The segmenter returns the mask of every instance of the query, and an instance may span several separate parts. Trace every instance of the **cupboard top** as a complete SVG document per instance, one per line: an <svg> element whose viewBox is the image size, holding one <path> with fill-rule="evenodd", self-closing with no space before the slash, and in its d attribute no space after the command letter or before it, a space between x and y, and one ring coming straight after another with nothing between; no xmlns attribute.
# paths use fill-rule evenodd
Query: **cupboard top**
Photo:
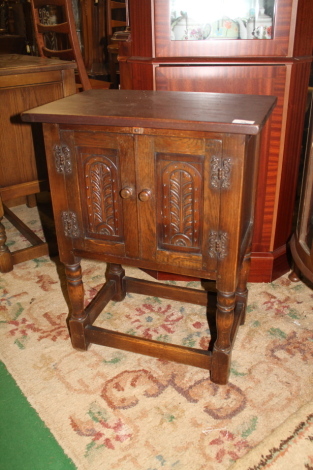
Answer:
<svg viewBox="0 0 313 470"><path fill-rule="evenodd" d="M76 63L69 61L65 61L57 59L44 58L40 57L23 55L13 54L0 54L0 76L46 71L73 69L77 68L76 67Z"/></svg>
<svg viewBox="0 0 313 470"><path fill-rule="evenodd" d="M147 128L169 129L235 133L253 135L258 134L276 103L276 97L270 96L185 92L148 91L138 90L89 90L30 110L22 114L22 120L29 122L40 122L64 124L119 126L133 126Z"/></svg>

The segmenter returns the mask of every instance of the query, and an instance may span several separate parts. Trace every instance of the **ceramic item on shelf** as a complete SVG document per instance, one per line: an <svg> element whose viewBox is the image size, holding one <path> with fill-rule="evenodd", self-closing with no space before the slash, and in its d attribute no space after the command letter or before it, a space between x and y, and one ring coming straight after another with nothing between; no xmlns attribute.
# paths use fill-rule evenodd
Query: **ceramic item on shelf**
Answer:
<svg viewBox="0 0 313 470"><path fill-rule="evenodd" d="M176 19L172 22L171 29L171 40L204 40L208 38L210 34L211 30L211 24L202 24L195 20L189 17L186 12L181 12L181 16Z"/></svg>
<svg viewBox="0 0 313 470"><path fill-rule="evenodd" d="M271 39L272 35L272 28L270 27L263 26L259 26L254 30L253 34L255 38L260 39Z"/></svg>
<svg viewBox="0 0 313 470"><path fill-rule="evenodd" d="M236 22L238 23L239 27L239 38L242 39L253 39L254 37L253 32L255 28L255 19L254 17L250 17L246 22L241 18L236 18Z"/></svg>
<svg viewBox="0 0 313 470"><path fill-rule="evenodd" d="M253 33L255 38L262 39L271 39L272 35L272 19L269 15L265 14L265 12L264 8L261 8L255 20L255 28Z"/></svg>
<svg viewBox="0 0 313 470"><path fill-rule="evenodd" d="M182 12L181 10L181 16L180 16L176 18L172 21L171 27L174 37L173 39L177 40L181 40L188 39L187 36L187 27L188 21L187 16L187 12Z"/></svg>
<svg viewBox="0 0 313 470"><path fill-rule="evenodd" d="M225 17L220 20L216 21L212 24L212 29L210 37L212 38L227 39L238 39L239 37L239 27L236 21L226 17Z"/></svg>
<svg viewBox="0 0 313 470"><path fill-rule="evenodd" d="M255 17L251 17L246 21L241 18L236 18L236 21L239 27L239 35L240 39L255 39L253 38L262 39L272 39L272 18L264 13L264 8L261 8L258 15Z"/></svg>

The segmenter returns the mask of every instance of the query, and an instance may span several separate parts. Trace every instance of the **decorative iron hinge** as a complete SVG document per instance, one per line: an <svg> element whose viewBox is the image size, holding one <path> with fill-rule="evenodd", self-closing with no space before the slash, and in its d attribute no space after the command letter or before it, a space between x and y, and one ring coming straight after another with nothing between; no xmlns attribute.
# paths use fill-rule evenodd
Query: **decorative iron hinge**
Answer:
<svg viewBox="0 0 313 470"><path fill-rule="evenodd" d="M212 258L224 259L228 254L228 234L225 232L219 231L212 231L214 230L210 231L209 240L209 256Z"/></svg>
<svg viewBox="0 0 313 470"><path fill-rule="evenodd" d="M65 211L61 213L61 217L65 236L72 238L77 238L80 236L80 232L78 226L77 220L77 216L74 212L70 211L67 212Z"/></svg>
<svg viewBox="0 0 313 470"><path fill-rule="evenodd" d="M55 165L56 169L58 173L69 174L72 172L72 166L70 150L67 145L57 145L54 147Z"/></svg>
<svg viewBox="0 0 313 470"><path fill-rule="evenodd" d="M211 160L211 186L216 189L227 189L230 187L231 167L231 158L224 158L213 156Z"/></svg>

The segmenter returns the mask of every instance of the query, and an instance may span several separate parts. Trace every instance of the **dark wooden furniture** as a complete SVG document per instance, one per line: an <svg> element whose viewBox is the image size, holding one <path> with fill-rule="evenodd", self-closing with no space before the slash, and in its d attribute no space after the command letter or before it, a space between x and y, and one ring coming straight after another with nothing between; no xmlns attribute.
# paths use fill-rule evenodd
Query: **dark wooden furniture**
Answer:
<svg viewBox="0 0 313 470"><path fill-rule="evenodd" d="M31 126L22 122L20 118L20 113L28 109L75 93L74 63L52 59L45 59L23 55L7 54L9 55L0 55L0 100L1 104L0 123L0 261L0 272L7 272L13 270L13 265L48 253L48 246L20 220L15 217L8 207L10 201L27 195L29 205L33 205L35 194L40 192L45 186L47 181L47 173L45 167L45 158L43 144L38 139L35 151ZM1 222L4 215L20 230L33 246L11 253L6 244L6 236L3 224ZM40 138L40 133L36 135Z"/></svg>
<svg viewBox="0 0 313 470"><path fill-rule="evenodd" d="M98 80L89 78L85 66L82 55L78 38L71 0L49 0L49 8L54 8L54 16L57 22L45 21L45 16L39 13L47 5L47 0L30 0L33 21L34 31L40 57L57 57L64 60L74 60L77 66L78 82L82 90L88 90L94 88L106 89L110 87L110 83L102 80Z"/></svg>
<svg viewBox="0 0 313 470"><path fill-rule="evenodd" d="M291 280L296 282L300 280L301 275L313 283L313 88L309 88L309 103L308 116L309 125L305 150L305 156L303 172L303 177L301 189L300 205L296 229L291 239L290 244L291 251L294 264L294 268L292 272L289 276Z"/></svg>
<svg viewBox="0 0 313 470"><path fill-rule="evenodd" d="M228 378L231 353L238 325L243 322L247 295L246 283L249 266L257 171L259 134L276 101L275 97L217 94L128 91L109 90L103 91L92 90L25 112L22 119L32 122L43 122L50 183L60 257L65 266L72 309L69 323L73 347L85 350L90 342L143 353L209 369L214 383L226 384ZM97 317L109 300L123 300L127 291L207 305L207 292L182 288L126 277L121 264L191 276L216 281L217 297L217 312L216 316L217 338L212 352L151 341L104 329L93 325ZM108 262L107 283L85 310L80 258L89 258Z"/></svg>
<svg viewBox="0 0 313 470"><path fill-rule="evenodd" d="M97 0L97 3L93 0L76 0L73 2L76 21L76 29L78 25L82 53L86 70L89 76L93 78L99 77L107 79L108 75L105 64L106 58L106 0Z"/></svg>
<svg viewBox="0 0 313 470"><path fill-rule="evenodd" d="M249 39L225 39L209 38L205 40L171 40L170 10L170 0L138 0L130 2L131 39L128 54L120 53L121 88L132 89L257 94L278 96L278 103L273 114L271 125L267 125L262 137L260 174L258 182L257 201L250 280L256 282L268 282L278 277L290 269L286 253L286 246L292 230L292 220L303 127L304 113L313 45L313 9L311 0L274 0L273 37L267 40ZM242 0L234 0L233 4L240 4Z"/></svg>
<svg viewBox="0 0 313 470"><path fill-rule="evenodd" d="M0 54L26 54L27 52L26 46L27 46L25 37L16 35L4 34L5 35L0 35Z"/></svg>
<svg viewBox="0 0 313 470"><path fill-rule="evenodd" d="M118 60L119 46L115 36L119 31L125 31L128 25L128 1L98 0L96 2L92 0L74 0L74 10L79 18L76 22L79 26L84 61L88 75L94 78L101 77L104 79L109 80L111 84L110 88L119 88L119 65ZM124 36L122 40L126 40Z"/></svg>
<svg viewBox="0 0 313 470"><path fill-rule="evenodd" d="M129 26L128 15L128 1L124 1L106 0L107 11L107 15L106 17L107 21L106 36L107 42L108 60L110 79L113 84L113 88L119 88L119 73L118 60L119 46L118 42L113 40L113 35L118 31L124 30Z"/></svg>

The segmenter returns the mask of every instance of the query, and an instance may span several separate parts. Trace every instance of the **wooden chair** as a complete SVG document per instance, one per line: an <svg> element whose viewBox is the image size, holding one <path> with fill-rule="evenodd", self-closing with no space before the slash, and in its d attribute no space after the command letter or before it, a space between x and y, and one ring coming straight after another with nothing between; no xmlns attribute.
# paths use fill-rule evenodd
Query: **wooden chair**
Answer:
<svg viewBox="0 0 313 470"><path fill-rule="evenodd" d="M119 46L118 42L111 41L114 33L120 30L125 30L129 26L128 15L128 8L127 1L121 1L107 0L107 29L106 33L108 46L107 45L108 54L108 58L110 79L113 85L113 88L118 88L118 52Z"/></svg>
<svg viewBox="0 0 313 470"><path fill-rule="evenodd" d="M71 0L30 0L35 36L38 48L39 55L43 57L57 57L64 60L73 60L77 63L78 82L83 91L95 88L110 88L110 83L105 81L92 79L88 77L81 52L79 41L76 30L73 10ZM47 6L49 4L49 8L54 7L56 13L55 17L57 22L54 24L43 24L40 15L40 10ZM49 35L53 37L53 49L48 43Z"/></svg>

